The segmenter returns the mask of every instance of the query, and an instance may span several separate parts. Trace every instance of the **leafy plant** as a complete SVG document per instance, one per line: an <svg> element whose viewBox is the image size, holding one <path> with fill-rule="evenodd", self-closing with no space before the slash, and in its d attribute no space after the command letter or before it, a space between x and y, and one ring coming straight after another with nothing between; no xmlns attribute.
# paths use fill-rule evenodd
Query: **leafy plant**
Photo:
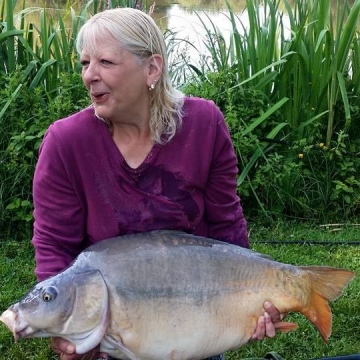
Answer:
<svg viewBox="0 0 360 360"><path fill-rule="evenodd" d="M3 79L5 86L0 92L1 99L6 106L6 112L4 112L0 121L3 130L0 144L1 148L0 155L0 186L0 229L5 233L11 232L15 229L31 229L30 223L32 219L32 196L31 187L33 174L37 158L38 150L44 134L49 125L55 120L66 116L85 107L90 103L87 91L82 83L81 76L75 73L71 75L63 73L58 80L59 91L50 96L41 85L34 89L24 86L18 87L18 83L22 84L24 75L22 71L13 73L10 77Z"/></svg>
<svg viewBox="0 0 360 360"><path fill-rule="evenodd" d="M284 215L303 218L352 215L358 212L358 185L353 173L359 171L358 153L360 153L359 124L359 87L354 81L359 78L359 45L356 20L360 11L360 2L356 1L351 7L347 2L337 5L339 10L334 16L329 0L284 2L286 14L278 1L265 0L265 2L247 1L248 24L243 22L229 7L229 16L225 17L233 28L227 40L210 18L204 17L210 25L206 30L204 43L210 54L210 59L205 59L198 67L189 65L193 72L193 81L184 88L186 92L213 99L223 111L227 120L239 161L240 171L238 180L239 190L246 208L255 216L263 215L271 218ZM326 153L316 147L323 142L326 149L341 148L341 156L332 150ZM339 179L341 167L347 174ZM351 137L351 142L342 140Z"/></svg>

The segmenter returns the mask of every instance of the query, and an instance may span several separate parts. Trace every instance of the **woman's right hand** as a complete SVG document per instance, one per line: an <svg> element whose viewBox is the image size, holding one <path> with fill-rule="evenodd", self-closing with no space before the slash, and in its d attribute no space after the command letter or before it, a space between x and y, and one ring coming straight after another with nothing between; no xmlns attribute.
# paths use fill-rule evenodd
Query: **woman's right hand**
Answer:
<svg viewBox="0 0 360 360"><path fill-rule="evenodd" d="M52 337L51 340L51 347L55 353L59 356L61 360L95 360L100 357L104 357L107 358L106 354L99 354L99 346L83 355L76 354L76 346L70 342L62 338L58 337Z"/></svg>

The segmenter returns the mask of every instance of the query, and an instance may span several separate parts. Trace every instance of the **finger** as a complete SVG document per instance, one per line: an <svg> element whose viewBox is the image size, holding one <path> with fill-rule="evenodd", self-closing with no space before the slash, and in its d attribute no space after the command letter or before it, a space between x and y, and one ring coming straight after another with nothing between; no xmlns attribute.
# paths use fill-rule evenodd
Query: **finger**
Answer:
<svg viewBox="0 0 360 360"><path fill-rule="evenodd" d="M75 354L76 350L76 346L68 341L59 337L53 337L55 338L51 338L51 348L53 349L55 353L60 354L68 355Z"/></svg>
<svg viewBox="0 0 360 360"><path fill-rule="evenodd" d="M260 316L258 319L257 326L253 335L252 336L252 340L263 340L265 336L265 321L264 316Z"/></svg>
<svg viewBox="0 0 360 360"><path fill-rule="evenodd" d="M267 313L268 313L270 317L272 322L274 323L278 322L282 320L280 312L277 309L271 302L267 301L264 304L264 308Z"/></svg>
<svg viewBox="0 0 360 360"><path fill-rule="evenodd" d="M271 338L275 336L276 335L276 331L274 323L273 324L272 319L270 316L266 311L264 314L265 330L265 334L266 336Z"/></svg>

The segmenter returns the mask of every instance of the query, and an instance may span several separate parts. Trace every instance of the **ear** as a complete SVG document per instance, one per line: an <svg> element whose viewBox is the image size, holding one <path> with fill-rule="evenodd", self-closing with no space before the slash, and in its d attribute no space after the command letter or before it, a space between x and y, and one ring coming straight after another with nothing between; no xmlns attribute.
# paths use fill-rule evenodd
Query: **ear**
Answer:
<svg viewBox="0 0 360 360"><path fill-rule="evenodd" d="M147 83L148 87L149 87L157 82L161 76L164 64L164 62L162 56L158 54L153 54L148 60L148 76Z"/></svg>

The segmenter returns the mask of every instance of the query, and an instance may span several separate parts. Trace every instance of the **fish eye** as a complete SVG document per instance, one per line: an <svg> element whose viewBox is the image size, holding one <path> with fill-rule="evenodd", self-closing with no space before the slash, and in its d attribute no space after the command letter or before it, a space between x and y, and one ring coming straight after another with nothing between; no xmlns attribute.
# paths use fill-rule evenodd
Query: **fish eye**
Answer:
<svg viewBox="0 0 360 360"><path fill-rule="evenodd" d="M55 288L53 287L48 287L48 288L44 290L42 296L42 300L45 302L49 302L55 300L56 296L57 296L57 292Z"/></svg>

